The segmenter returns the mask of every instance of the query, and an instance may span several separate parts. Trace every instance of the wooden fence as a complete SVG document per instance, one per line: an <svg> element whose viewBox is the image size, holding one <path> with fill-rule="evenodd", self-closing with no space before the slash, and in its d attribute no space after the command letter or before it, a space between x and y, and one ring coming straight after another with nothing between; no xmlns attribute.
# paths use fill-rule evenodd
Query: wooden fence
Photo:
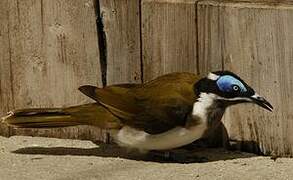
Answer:
<svg viewBox="0 0 293 180"><path fill-rule="evenodd" d="M91 101L76 90L79 86L85 84L102 85L127 82L145 82L165 73L180 71L185 71L204 74L212 70L228 69L237 73L270 101L274 105L275 109L273 113L269 113L260 108L250 105L243 105L231 108L226 113L223 121L231 142L237 142L238 148L246 148L253 151L260 150L263 154L285 155L289 156L293 155L293 80L290 74L293 69L293 3L284 1L280 3L274 0L266 1L215 1L204 0L200 1L190 0L74 0L1 0L0 6L0 111L2 116L9 110L17 108L66 106L85 103ZM1 134L6 136L20 134L97 140L104 139L104 134L101 130L91 127L77 127L48 130L17 130L1 126Z"/></svg>

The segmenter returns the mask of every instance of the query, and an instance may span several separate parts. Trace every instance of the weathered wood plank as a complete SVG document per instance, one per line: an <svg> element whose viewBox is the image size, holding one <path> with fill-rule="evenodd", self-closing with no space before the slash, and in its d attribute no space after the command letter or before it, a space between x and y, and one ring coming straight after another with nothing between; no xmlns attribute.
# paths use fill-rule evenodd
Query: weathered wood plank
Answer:
<svg viewBox="0 0 293 180"><path fill-rule="evenodd" d="M197 47L197 14L196 5L197 1L193 0L162 0L158 1L154 0L142 0L142 47L143 55L142 59L144 80L148 81L166 73L177 72L192 72L198 74L202 71L198 67ZM223 141L222 137L218 138L218 133L225 132L221 123L220 128L214 133L209 135L208 139L204 142L208 145L218 146L222 145Z"/></svg>
<svg viewBox="0 0 293 180"><path fill-rule="evenodd" d="M105 38L103 44L104 42L105 49L103 49L105 58L104 60L106 65L106 77L106 85L116 84L123 83L142 83L141 62L140 21L140 1L136 0L99 0L99 15L102 22L100 27L103 31L101 36ZM111 141L108 137L106 140Z"/></svg>
<svg viewBox="0 0 293 180"><path fill-rule="evenodd" d="M2 9L0 12L0 114L4 114L9 110L13 108L13 95L12 97L13 88L11 80L12 79L11 68L11 60L10 37L8 15L8 0L4 0L0 2L0 6ZM1 124L0 127L0 134L5 136L9 136L9 129L5 126Z"/></svg>
<svg viewBox="0 0 293 180"><path fill-rule="evenodd" d="M107 73L107 84L124 83L132 82L133 83L141 83L141 60L140 27L140 1L136 0L100 0L100 13L104 27L104 31L106 39L106 51Z"/></svg>
<svg viewBox="0 0 293 180"><path fill-rule="evenodd" d="M92 0L77 0L71 1L59 0L49 1L27 0L22 1L14 0L8 1L7 10L4 5L0 8L7 11L8 15L9 47L12 76L11 81L13 89L14 101L14 108L45 107L67 106L89 102L89 98L82 95L77 89L80 85L87 84L101 84L98 44L97 36L95 12ZM13 134L24 134L48 136L67 138L100 138L99 131L95 128L86 128L74 127L70 128L47 130L16 130ZM8 59L3 62L7 63Z"/></svg>
<svg viewBox="0 0 293 180"><path fill-rule="evenodd" d="M143 70L144 80L148 81L160 75L171 72L184 71L198 73L197 60L197 31L196 8L196 0L181 0L177 1L171 0L158 1L154 0L142 0L142 46L143 58L142 56L143 66Z"/></svg>
<svg viewBox="0 0 293 180"><path fill-rule="evenodd" d="M275 108L274 112L270 113L253 105L248 104L236 107L230 108L224 119L224 123L228 131L231 140L240 142L239 148L251 151L260 151L265 154L286 155L293 155L293 140L292 132L293 128L292 117L293 108L292 104L293 100L291 97L293 86L291 75L293 67L292 61L293 55L293 36L292 32L293 26L293 6L289 4L254 3L232 2L201 1L198 5L199 48L199 55L200 69L204 72L211 70L228 69L234 71L242 77L260 94L266 97L272 103Z"/></svg>

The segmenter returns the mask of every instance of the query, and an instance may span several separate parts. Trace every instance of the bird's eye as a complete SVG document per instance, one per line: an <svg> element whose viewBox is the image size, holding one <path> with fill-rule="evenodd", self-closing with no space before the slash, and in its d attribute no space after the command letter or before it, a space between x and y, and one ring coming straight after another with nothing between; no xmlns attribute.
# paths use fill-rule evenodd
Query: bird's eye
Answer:
<svg viewBox="0 0 293 180"><path fill-rule="evenodd" d="M237 85L233 85L232 87L235 92L236 90L236 92L240 90L239 86Z"/></svg>

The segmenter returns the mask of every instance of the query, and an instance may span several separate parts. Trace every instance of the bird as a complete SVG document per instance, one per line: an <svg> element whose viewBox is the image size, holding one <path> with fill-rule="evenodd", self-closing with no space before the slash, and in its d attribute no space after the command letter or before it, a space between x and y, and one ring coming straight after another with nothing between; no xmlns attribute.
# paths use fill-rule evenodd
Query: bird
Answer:
<svg viewBox="0 0 293 180"><path fill-rule="evenodd" d="M78 88L84 94L95 101L94 103L62 108L41 108L21 109L12 111L2 118L2 122L10 126L18 128L48 128L63 127L79 125L91 125L108 130L116 143L120 146L131 149L136 149L142 152L154 151L163 151L178 148L189 144L203 137L218 126L226 109L231 106L243 103L252 103L272 112L273 107L266 99L258 94L236 74L230 71L215 71L202 76L186 72L178 72L166 74L156 78L148 82L140 84L133 84L131 83L111 85L100 88L90 85L85 85Z"/></svg>

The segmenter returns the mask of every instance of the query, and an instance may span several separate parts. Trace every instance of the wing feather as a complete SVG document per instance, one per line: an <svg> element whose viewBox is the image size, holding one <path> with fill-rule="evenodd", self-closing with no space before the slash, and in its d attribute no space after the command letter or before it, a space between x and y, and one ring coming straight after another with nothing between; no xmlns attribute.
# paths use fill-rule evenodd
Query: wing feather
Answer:
<svg viewBox="0 0 293 180"><path fill-rule="evenodd" d="M194 84L199 78L193 74L189 73L172 73L158 78L145 84L124 84L108 86L104 88L99 88L92 86L82 86L78 89L88 96L92 98L104 106L116 116L120 118L122 123L145 131L151 134L157 134L178 126L184 126L188 115L191 111L194 103L196 99L193 87Z"/></svg>

